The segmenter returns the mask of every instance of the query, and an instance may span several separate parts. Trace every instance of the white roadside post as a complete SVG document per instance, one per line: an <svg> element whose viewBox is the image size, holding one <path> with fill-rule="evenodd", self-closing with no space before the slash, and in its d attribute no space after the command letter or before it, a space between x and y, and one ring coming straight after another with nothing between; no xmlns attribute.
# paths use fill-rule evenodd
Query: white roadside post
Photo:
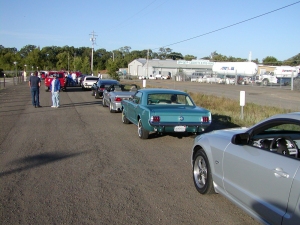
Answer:
<svg viewBox="0 0 300 225"><path fill-rule="evenodd" d="M146 81L147 80L143 79L143 88L146 88Z"/></svg>
<svg viewBox="0 0 300 225"><path fill-rule="evenodd" d="M245 91L240 91L240 102L241 110L241 114L240 118L243 119L243 108L245 105Z"/></svg>
<svg viewBox="0 0 300 225"><path fill-rule="evenodd" d="M294 77L294 72L292 72L291 81L291 91L293 91L293 89L294 83L293 85Z"/></svg>

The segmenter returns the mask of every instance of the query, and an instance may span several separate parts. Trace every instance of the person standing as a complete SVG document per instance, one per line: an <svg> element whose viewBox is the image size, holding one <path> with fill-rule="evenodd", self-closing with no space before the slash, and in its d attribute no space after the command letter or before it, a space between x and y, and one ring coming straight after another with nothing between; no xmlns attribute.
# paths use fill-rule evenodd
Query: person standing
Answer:
<svg viewBox="0 0 300 225"><path fill-rule="evenodd" d="M60 82L56 77L55 75L50 85L50 89L52 94L52 106L50 107L57 108L59 107L59 96L60 86Z"/></svg>
<svg viewBox="0 0 300 225"><path fill-rule="evenodd" d="M29 82L29 86L31 91L32 100L32 104L35 108L40 107L39 96L39 90L41 85L41 81L39 77L38 78L38 73L37 70L33 76L30 76Z"/></svg>

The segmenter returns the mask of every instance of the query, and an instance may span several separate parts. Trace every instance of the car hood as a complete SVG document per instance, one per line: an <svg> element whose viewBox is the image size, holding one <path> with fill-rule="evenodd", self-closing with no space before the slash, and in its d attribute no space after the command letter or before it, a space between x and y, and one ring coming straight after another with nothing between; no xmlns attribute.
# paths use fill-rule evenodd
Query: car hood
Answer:
<svg viewBox="0 0 300 225"><path fill-rule="evenodd" d="M226 129L216 130L206 133L205 133L201 136L208 136L212 135L214 136L218 136L229 137L227 138L231 139L233 135L246 132L249 129L245 127L238 127L236 128L230 128Z"/></svg>

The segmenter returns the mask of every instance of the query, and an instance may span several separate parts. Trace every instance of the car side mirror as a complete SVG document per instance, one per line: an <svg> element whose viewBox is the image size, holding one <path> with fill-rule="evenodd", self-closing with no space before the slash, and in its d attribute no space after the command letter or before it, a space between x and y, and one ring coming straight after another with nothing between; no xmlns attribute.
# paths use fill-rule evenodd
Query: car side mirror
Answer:
<svg viewBox="0 0 300 225"><path fill-rule="evenodd" d="M240 133L242 134L237 134L233 135L232 140L231 138L231 143L237 145L247 145L249 141L250 135L247 133Z"/></svg>

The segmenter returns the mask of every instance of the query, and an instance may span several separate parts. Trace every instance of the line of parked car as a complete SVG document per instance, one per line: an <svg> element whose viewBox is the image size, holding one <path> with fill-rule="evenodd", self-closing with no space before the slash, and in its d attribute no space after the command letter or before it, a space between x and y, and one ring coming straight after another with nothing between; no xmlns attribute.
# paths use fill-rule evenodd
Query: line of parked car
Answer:
<svg viewBox="0 0 300 225"><path fill-rule="evenodd" d="M300 143L300 112L278 115L268 118L249 128L241 128L218 130L205 133L205 129L212 123L212 113L207 109L196 106L189 94L183 91L157 88L149 88L141 89L135 85L121 84L115 80L100 79L91 86L92 94L96 98L102 97L102 103L103 107L109 106L110 112L121 112L122 123L136 125L139 138L144 139L150 138L152 133L162 134L167 133L197 133L192 148L191 154L192 176L196 190L202 195L220 193L261 223L266 224L299 224L300 218L300 153L299 149Z"/></svg>

